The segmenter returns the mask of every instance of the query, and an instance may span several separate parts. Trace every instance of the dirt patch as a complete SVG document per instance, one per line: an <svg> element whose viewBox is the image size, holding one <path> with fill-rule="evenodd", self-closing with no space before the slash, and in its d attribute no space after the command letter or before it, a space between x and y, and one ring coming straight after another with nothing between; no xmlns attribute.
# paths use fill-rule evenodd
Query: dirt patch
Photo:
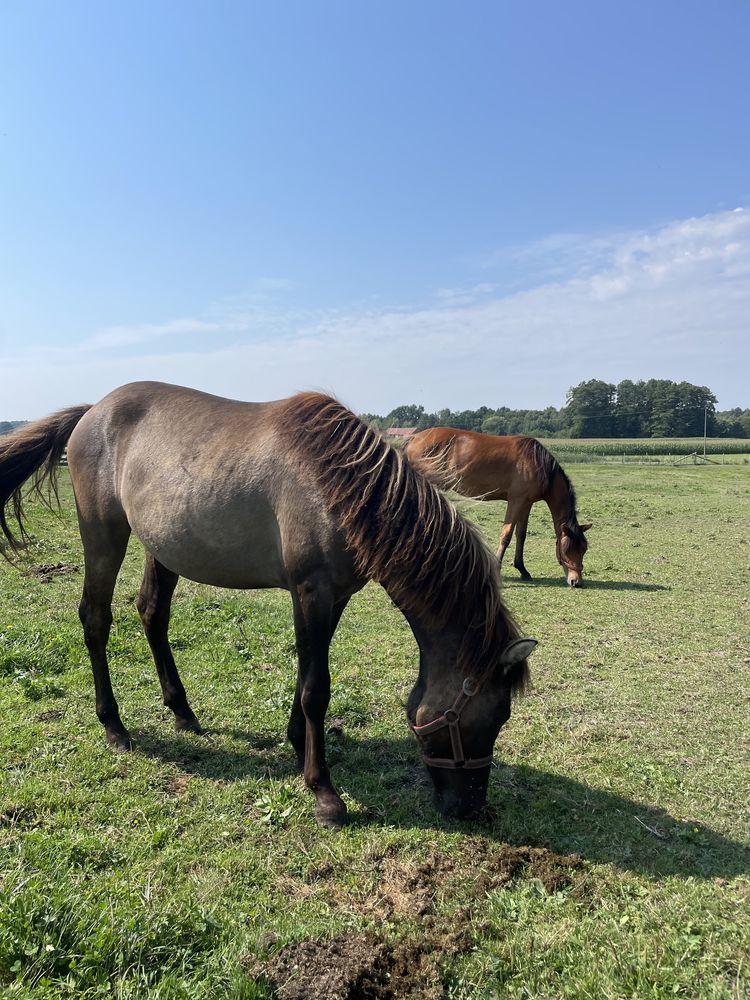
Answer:
<svg viewBox="0 0 750 1000"><path fill-rule="evenodd" d="M483 841L468 840L463 856L436 855L416 865L409 866L396 862L385 864L381 881L381 893L393 913L411 916L424 916L432 912L436 898L440 895L454 899L462 888L470 887L472 900L483 899L488 892L508 885L519 878L538 879L549 894L568 887L582 866L581 858L560 855L543 848L490 845Z"/></svg>
<svg viewBox="0 0 750 1000"><path fill-rule="evenodd" d="M479 837L466 839L459 855L437 853L425 859L407 859L389 850L373 854L366 858L356 887L340 885L337 878L337 866L330 861L310 867L303 884L290 882L289 891L300 895L325 894L337 907L388 920L399 918L425 918L445 904L475 908L482 905L487 893L504 887L521 878L538 880L549 894L576 884L576 891L583 891L585 872L583 861L575 855L561 855L541 847L498 845Z"/></svg>
<svg viewBox="0 0 750 1000"><path fill-rule="evenodd" d="M42 722L55 721L63 718L65 711L64 709L51 709L53 710L48 710L41 713L36 716L37 721Z"/></svg>
<svg viewBox="0 0 750 1000"><path fill-rule="evenodd" d="M482 873L475 884L476 894L482 894L506 885L520 877L539 880L549 894L571 886L577 874L584 868L582 859L575 855L561 855L543 848L523 846L517 847L503 845L489 850Z"/></svg>
<svg viewBox="0 0 750 1000"><path fill-rule="evenodd" d="M441 974L444 959L466 952L487 927L480 921L488 892L502 888L521 878L537 879L549 893L585 883L585 865L576 855L560 855L545 848L496 844L479 836L465 839L460 854L437 853L424 859L407 859L394 845L365 856L356 888L338 883L339 865L329 860L310 867L303 883L290 881L287 890L294 895L322 894L340 910L377 918L408 930L409 937L392 943L372 932L324 940L308 940L288 945L267 960L250 958L245 962L251 975L269 980L279 1000L438 1000L444 996ZM273 948L276 940L267 940L263 946ZM439 914L447 905L451 916ZM418 931L415 937L413 921L417 921Z"/></svg>
<svg viewBox="0 0 750 1000"><path fill-rule="evenodd" d="M432 931L419 938L393 943L387 942L373 933L338 937L325 941L308 940L286 946L276 955L264 962L247 962L251 975L265 977L273 984L278 1000L440 1000L444 995L440 974L440 958L466 951L471 945L469 934L441 934Z"/></svg>
<svg viewBox="0 0 750 1000"><path fill-rule="evenodd" d="M178 774L169 781L166 787L166 793L171 797L179 797L184 794L191 780L191 776L186 774Z"/></svg>
<svg viewBox="0 0 750 1000"><path fill-rule="evenodd" d="M79 566L71 564L57 563L59 564L42 564L29 567L27 571L29 575L35 577L41 582L47 583L52 581L53 577L66 574L79 572Z"/></svg>

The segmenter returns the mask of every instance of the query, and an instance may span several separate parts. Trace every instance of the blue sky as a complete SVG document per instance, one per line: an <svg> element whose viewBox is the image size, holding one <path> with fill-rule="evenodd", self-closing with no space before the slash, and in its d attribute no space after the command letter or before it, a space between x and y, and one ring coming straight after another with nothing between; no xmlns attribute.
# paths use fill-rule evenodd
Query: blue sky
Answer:
<svg viewBox="0 0 750 1000"><path fill-rule="evenodd" d="M384 412L404 401L429 407L562 405L568 387L586 378L675 378L710 385L723 406L750 406L748 328L750 309L750 130L748 121L750 6L744 2L579 3L424 2L129 3L7 3L0 19L0 420L39 416L58 405L95 400L123 381L155 377L247 399L275 398L309 386L330 390L357 409Z"/></svg>

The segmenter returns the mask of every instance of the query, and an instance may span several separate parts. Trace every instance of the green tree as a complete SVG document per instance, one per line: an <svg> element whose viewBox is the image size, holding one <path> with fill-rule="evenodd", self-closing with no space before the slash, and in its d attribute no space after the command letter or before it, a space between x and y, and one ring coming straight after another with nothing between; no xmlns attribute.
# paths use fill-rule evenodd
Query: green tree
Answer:
<svg viewBox="0 0 750 1000"><path fill-rule="evenodd" d="M613 437L614 423L615 385L596 379L591 379L571 388L567 395L566 415L570 435L574 437Z"/></svg>
<svg viewBox="0 0 750 1000"><path fill-rule="evenodd" d="M716 415L715 410L716 398L706 386L697 386L687 382L681 382L677 387L677 432L678 436L701 436L704 432L704 419L706 433L710 436L716 436Z"/></svg>
<svg viewBox="0 0 750 1000"><path fill-rule="evenodd" d="M641 437L646 435L646 412L644 406L643 382L634 383L630 380L624 380L616 386L616 400L614 410L614 434L618 437Z"/></svg>
<svg viewBox="0 0 750 1000"><path fill-rule="evenodd" d="M417 425L424 411L424 406L413 404L405 404L395 408L385 417L387 427L409 427Z"/></svg>
<svg viewBox="0 0 750 1000"><path fill-rule="evenodd" d="M499 435L503 435L507 433L506 428L507 419L495 413L487 417L482 421L481 428L481 432L488 434Z"/></svg>

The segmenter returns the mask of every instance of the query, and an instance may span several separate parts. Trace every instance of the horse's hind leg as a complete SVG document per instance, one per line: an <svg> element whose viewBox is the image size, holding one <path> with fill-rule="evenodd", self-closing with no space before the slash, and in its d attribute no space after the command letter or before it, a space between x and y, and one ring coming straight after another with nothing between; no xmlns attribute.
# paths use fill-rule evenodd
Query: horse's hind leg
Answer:
<svg viewBox="0 0 750 1000"><path fill-rule="evenodd" d="M498 562L501 566L505 552L512 538L515 526L515 512L512 508L512 504L509 502L506 508L506 512L503 526L501 530L500 540L497 555Z"/></svg>
<svg viewBox="0 0 750 1000"><path fill-rule="evenodd" d="M116 578L126 552L130 531L126 520L108 525L81 521L81 533L84 549L85 570L83 592L79 608L79 614L92 667L95 689L96 713L105 730L107 741L117 749L128 750L133 745L130 736L120 719L119 710L112 688L106 653L107 642L112 622L111 604Z"/></svg>
<svg viewBox="0 0 750 1000"><path fill-rule="evenodd" d="M501 534L499 547L497 555L499 563L502 565L503 558L515 531L517 531L516 547L514 565L520 572L523 579L531 579L523 564L523 551L527 529L530 506L527 502L516 498L511 498L508 502Z"/></svg>
<svg viewBox="0 0 750 1000"><path fill-rule="evenodd" d="M287 737L296 753L297 767L301 773L304 769L305 760L306 718L302 707L300 678L298 674L293 703L287 728ZM349 601L348 597L333 606L331 614L331 620L329 634L332 639L340 619Z"/></svg>
<svg viewBox="0 0 750 1000"><path fill-rule="evenodd" d="M177 574L169 570L147 553L144 575L137 603L145 634L152 652L163 694L163 703L175 714L175 729L201 733L202 729L187 700L186 694L176 666L168 639L168 630L172 596L179 578Z"/></svg>

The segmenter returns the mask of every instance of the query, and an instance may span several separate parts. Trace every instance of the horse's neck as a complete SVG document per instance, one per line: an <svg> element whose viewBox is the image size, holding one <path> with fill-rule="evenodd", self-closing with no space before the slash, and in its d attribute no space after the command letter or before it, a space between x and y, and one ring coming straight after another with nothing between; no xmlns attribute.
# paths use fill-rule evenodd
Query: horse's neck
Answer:
<svg viewBox="0 0 750 1000"><path fill-rule="evenodd" d="M454 655L458 649L460 636L458 630L451 626L439 628L422 612L400 608L410 627L420 650L419 667L419 678L424 683L453 685L453 679L459 676Z"/></svg>
<svg viewBox="0 0 750 1000"><path fill-rule="evenodd" d="M543 498L549 507L552 517L556 535L559 536L563 525L568 522L571 509L570 494L569 488L564 476L556 470L549 491Z"/></svg>

